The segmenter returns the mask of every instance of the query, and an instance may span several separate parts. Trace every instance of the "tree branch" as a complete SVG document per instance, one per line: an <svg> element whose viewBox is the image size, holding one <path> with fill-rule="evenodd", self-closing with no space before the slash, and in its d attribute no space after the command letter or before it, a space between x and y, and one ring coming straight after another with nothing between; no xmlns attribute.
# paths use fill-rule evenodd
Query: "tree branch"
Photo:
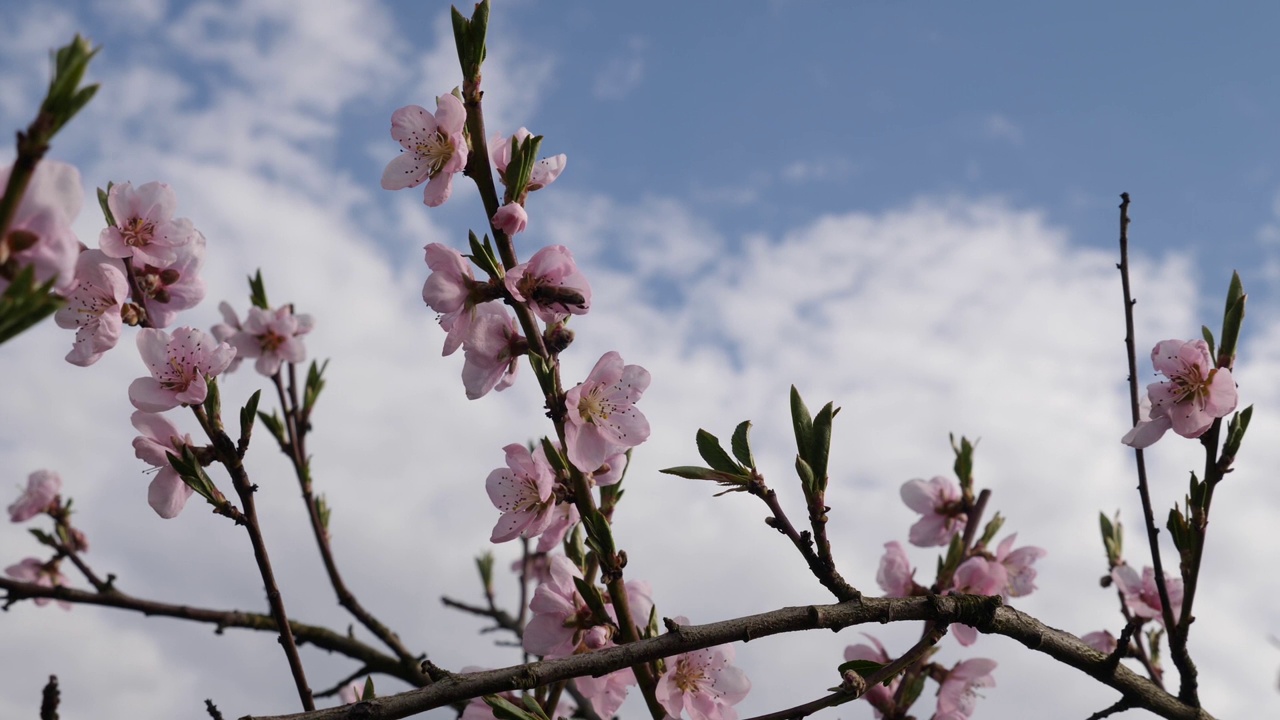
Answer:
<svg viewBox="0 0 1280 720"><path fill-rule="evenodd" d="M1000 604L999 598L954 595L901 598L866 598L860 602L784 608L757 615L698 626L685 626L661 636L571 657L482 672L451 676L426 687L353 705L285 716L246 716L240 720L353 720L357 718L399 719L476 696L531 688L583 675L599 675L678 654L732 642L745 642L775 634L817 629L839 630L849 626L874 622L934 620L940 623L963 622L987 633L1004 635L1088 674L1131 700L1133 707L1145 709L1169 720L1214 720L1206 711L1186 704L1124 666L1109 666L1105 655L1089 647L1073 635L1047 626L1031 616Z"/></svg>

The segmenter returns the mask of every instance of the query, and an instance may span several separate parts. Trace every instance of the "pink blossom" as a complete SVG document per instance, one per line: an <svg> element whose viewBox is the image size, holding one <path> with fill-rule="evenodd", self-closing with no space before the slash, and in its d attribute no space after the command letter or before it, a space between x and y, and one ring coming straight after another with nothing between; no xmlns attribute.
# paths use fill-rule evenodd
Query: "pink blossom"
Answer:
<svg viewBox="0 0 1280 720"><path fill-rule="evenodd" d="M446 356L455 352L469 334L472 321L475 315L475 303L471 296L471 290L476 284L469 264L464 256L455 250L439 243L432 243L425 246L427 264L432 271L425 283L423 290L423 301L440 315L439 321L442 328L448 333L442 354Z"/></svg>
<svg viewBox="0 0 1280 720"><path fill-rule="evenodd" d="M67 305L55 313L54 318L59 327L77 330L72 349L65 358L68 362L82 367L92 365L106 352L117 344L122 328L121 310L129 292L126 276L120 261L108 257L99 250L85 250L77 259L74 286L67 298Z"/></svg>
<svg viewBox="0 0 1280 720"><path fill-rule="evenodd" d="M977 697L974 688L995 686L995 681L991 673L998 664L991 659L974 658L958 663L947 675L938 692L937 711L933 720L963 720L969 718L975 709Z"/></svg>
<svg viewBox="0 0 1280 720"><path fill-rule="evenodd" d="M884 544L885 553L882 557L877 574L877 583L885 592L887 597L908 597L913 594L914 584L913 578L915 569L911 567L909 559L900 543L892 541Z"/></svg>
<svg viewBox="0 0 1280 720"><path fill-rule="evenodd" d="M1123 563L1113 568L1111 575L1122 595L1126 606L1134 616L1158 620L1163 625L1163 610L1155 580L1154 571L1151 567L1144 567L1141 579L1133 568ZM1175 623L1179 622L1183 593L1183 585L1182 580L1165 573L1165 583L1171 605L1172 615Z"/></svg>
<svg viewBox="0 0 1280 720"><path fill-rule="evenodd" d="M148 489L148 503L159 516L166 519L174 518L181 512L193 491L171 465L168 454L181 455L183 446L195 446L190 434L183 434L163 416L147 412L135 411L131 417L131 424L142 434L134 438L133 443L136 457L146 462L158 471Z"/></svg>
<svg viewBox="0 0 1280 720"><path fill-rule="evenodd" d="M168 184L157 182L146 183L135 190L130 182L112 185L108 193L107 204L115 221L115 226L106 228L100 233L99 244L104 254L116 258L132 258L137 266L149 265L159 268L169 267L178 260L180 248L194 241L196 232L189 219L172 217L177 205L176 195Z"/></svg>
<svg viewBox="0 0 1280 720"><path fill-rule="evenodd" d="M532 134L522 126L509 140L498 134L491 138L489 146L491 158L497 168L503 184L507 185L506 170L512 156L513 144L517 140L523 144ZM562 172L567 163L567 155L559 154L554 156L538 160L533 167L527 189L530 192L544 188L554 182Z"/></svg>
<svg viewBox="0 0 1280 720"><path fill-rule="evenodd" d="M581 578L581 571L567 558L561 555L549 556L551 579L538 586L530 602L529 608L533 615L525 629L523 640L523 648L531 654L552 658L567 657L575 652L582 639L582 633L591 626L591 611L577 591L573 578Z"/></svg>
<svg viewBox="0 0 1280 720"><path fill-rule="evenodd" d="M1233 412L1238 402L1237 390L1229 368L1214 368L1207 343L1202 340L1165 340L1157 344L1152 352L1152 361L1156 370L1168 378L1147 386L1151 407L1149 419L1141 421L1122 438L1122 442L1136 448L1145 448L1157 441L1170 428L1183 437L1196 438L1205 433L1215 420Z"/></svg>
<svg viewBox="0 0 1280 720"><path fill-rule="evenodd" d="M513 236L524 231L528 223L528 215L523 205L517 202L510 202L499 208L492 218L492 225L509 236Z"/></svg>
<svg viewBox="0 0 1280 720"><path fill-rule="evenodd" d="M206 240L202 233L193 229L190 242L178 248L176 259L168 265L158 266L145 262L134 262L134 273L137 286L142 297L134 299L144 304L150 325L161 329L172 325L179 311L194 307L202 301L206 293L205 281L198 275L204 260Z"/></svg>
<svg viewBox="0 0 1280 720"><path fill-rule="evenodd" d="M7 288L12 277L20 268L32 266L36 282L42 283L55 279L54 288L62 294L69 290L74 281L74 271L80 244L71 226L83 203L83 193L79 171L73 166L53 160L43 160L37 165L25 192L0 243L0 292ZM13 166L0 167L0 190L6 186Z"/></svg>
<svg viewBox="0 0 1280 720"><path fill-rule="evenodd" d="M1037 560L1047 554L1046 550L1033 546L1025 546L1014 550L1012 547L1017 535L1015 533L1004 539L997 548L995 560L1006 569L1007 581L1001 593L1005 600L1011 597L1021 597L1029 594L1036 589L1034 582L1037 572L1032 566Z"/></svg>
<svg viewBox="0 0 1280 720"><path fill-rule="evenodd" d="M913 479L904 484L900 491L901 498L909 508L924 515L909 530L909 541L914 545L922 547L946 545L952 536L964 529L966 516L959 510L961 492L958 486L947 477L936 476L928 481Z"/></svg>
<svg viewBox="0 0 1280 720"><path fill-rule="evenodd" d="M152 377L137 378L129 387L129 399L137 409L149 412L161 412L181 405L196 405L203 402L207 393L207 378L216 376L227 368L235 354L235 349L225 342L219 343L202 331L187 327L179 327L171 335L164 330L145 328L138 332L137 343L142 359L151 371Z"/></svg>
<svg viewBox="0 0 1280 720"><path fill-rule="evenodd" d="M273 310L251 307L240 330L230 337L229 342L237 351L237 357L256 358L255 369L264 376L271 377L278 373L282 362L299 363L306 360L306 350L301 337L311 331L314 325L312 316L305 314L294 314L290 305Z"/></svg>
<svg viewBox="0 0 1280 720"><path fill-rule="evenodd" d="M634 674L629 667L598 677L584 676L573 679L579 690L590 702L597 715L603 718L614 718L626 698L630 687L637 684Z"/></svg>
<svg viewBox="0 0 1280 720"><path fill-rule="evenodd" d="M507 272L504 282L511 295L521 302L527 302L530 308L540 319L549 324L561 321L570 314L582 315L588 312L591 299L591 289L586 278L578 269L569 249L560 245L551 245L543 248L534 254L528 262L516 266ZM566 291L582 296L580 302L570 302L566 297Z"/></svg>
<svg viewBox="0 0 1280 720"><path fill-rule="evenodd" d="M437 97L437 110L434 115L420 106L412 105L400 108L392 114L391 136L402 145L405 150L388 164L382 176L381 185L384 189L395 190L414 187L429 179L424 192L424 203L432 208L442 204L450 197L453 174L464 169L469 154L463 130L467 112L459 99L451 93Z"/></svg>
<svg viewBox="0 0 1280 720"><path fill-rule="evenodd" d="M527 351L527 343L519 333L516 321L500 303L488 303L477 308L470 333L463 344L465 358L462 377L468 399L478 399L494 389L501 391L513 384L519 368L519 356Z"/></svg>
<svg viewBox="0 0 1280 720"><path fill-rule="evenodd" d="M887 687L880 683L868 688L862 698L872 705L877 718L881 717L892 708L894 696L901 681L901 675L897 675ZM888 665L891 660L881 642L870 634L862 633L874 645L857 644L846 647L844 654L845 661L866 660Z"/></svg>
<svg viewBox="0 0 1280 720"><path fill-rule="evenodd" d="M659 679L655 691L655 697L672 718L680 718L685 712L691 720L737 720L738 714L732 706L744 699L751 689L751 683L742 670L732 665L734 658L733 645L722 645L682 654L666 660L666 670ZM674 620L679 624L688 624L687 618L679 617Z"/></svg>
<svg viewBox="0 0 1280 720"><path fill-rule="evenodd" d="M648 438L650 430L646 417L634 406L650 383L649 372L639 365L625 365L617 351L610 351L599 359L586 380L568 391L566 397L568 416L565 428L568 459L581 471L591 473L603 465L607 457L618 449L637 446Z"/></svg>
<svg viewBox="0 0 1280 720"><path fill-rule="evenodd" d="M68 580L60 571L55 561L45 563L36 558L29 557L16 564L6 568L5 573L16 580L45 587L59 587L66 586ZM40 606L47 605L51 599L44 597L34 599L35 605ZM60 600L58 604L63 610L71 610L70 603Z"/></svg>
<svg viewBox="0 0 1280 720"><path fill-rule="evenodd" d="M1104 630L1091 632L1081 637L1081 641L1088 646L1102 653L1109 655L1115 651L1118 645L1117 640L1109 631Z"/></svg>
<svg viewBox="0 0 1280 720"><path fill-rule="evenodd" d="M505 447L507 468L499 468L492 471L486 481L486 489L493 504L503 513L494 528L491 537L493 543L507 542L517 537L533 538L542 533L555 520L554 509L557 501L554 496L555 476L540 447L532 453L522 444L514 443Z"/></svg>
<svg viewBox="0 0 1280 720"><path fill-rule="evenodd" d="M210 332L217 342L229 342L234 335L243 329L237 314L229 303L222 301L218 307L224 321L211 327ZM238 354L227 367L226 373L234 372L244 359Z"/></svg>
<svg viewBox="0 0 1280 720"><path fill-rule="evenodd" d="M11 521L15 523L24 522L40 514L54 505L62 487L62 480L58 474L50 470L41 469L29 474L27 489L7 508Z"/></svg>
<svg viewBox="0 0 1280 720"><path fill-rule="evenodd" d="M551 513L551 520L540 536L536 549L536 553L545 553L553 550L562 543L565 536L571 528L579 522L580 518L577 508L572 502L562 502L555 505Z"/></svg>

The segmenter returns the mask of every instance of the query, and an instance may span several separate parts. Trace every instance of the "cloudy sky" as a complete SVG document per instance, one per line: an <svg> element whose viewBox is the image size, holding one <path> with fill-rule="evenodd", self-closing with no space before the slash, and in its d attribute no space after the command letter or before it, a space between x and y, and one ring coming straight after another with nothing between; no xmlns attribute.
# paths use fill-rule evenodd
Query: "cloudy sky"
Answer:
<svg viewBox="0 0 1280 720"><path fill-rule="evenodd" d="M610 349L654 376L642 404L654 434L637 452L616 526L631 577L650 581L661 614L705 622L797 604L830 602L791 548L762 522L764 507L747 496L712 498L714 487L657 474L659 468L696 462L693 434L701 426L721 435L750 418L762 470L798 516L786 395L794 382L814 409L830 399L843 408L833 438L831 535L843 575L870 592L884 541L903 540L915 516L897 500L903 481L950 473L949 432L980 438L976 476L1021 542L1047 548L1035 593L1014 603L1051 625L1079 633L1121 627L1114 594L1097 586L1106 566L1096 528L1099 509L1139 524L1131 457L1117 441L1127 428L1120 287L1114 266L1118 193L1132 193L1139 347L1217 327L1229 273L1238 268L1252 296L1237 375L1243 402L1259 405L1239 469L1218 493L1192 643L1207 706L1219 717L1268 716L1280 711L1276 556L1266 534L1280 509L1280 486L1266 469L1280 466L1280 294L1280 102L1270 61L1278 8L1219 10L1083 3L1051 10L1012 2L973 6L783 1L733 4L498 1L484 74L488 128L506 134L524 124L570 158L562 179L530 200L531 226L516 244L523 257L552 242L569 245L591 280L596 298L564 360L566 381L577 382ZM261 267L272 299L316 316L309 353L333 360L312 443L316 481L332 502L335 552L363 602L442 667L513 664L520 656L476 633L484 624L441 608L440 595L478 599L472 566L498 516L482 488L503 447L550 431L528 374L509 391L469 403L459 380L462 357L440 357L443 335L420 300L426 242L465 247L466 231L486 226L475 192L463 177L445 207L425 209L420 190L383 192L377 178L398 149L387 133L392 110L432 100L460 82L444 2L25 2L0 6L0 129L29 123L48 76L47 51L81 31L105 47L90 72L102 92L58 139L50 156L79 166L88 196L109 181L167 181L208 243L208 300L179 321L207 329L220 299L247 307L246 275ZM88 559L127 592L176 603L260 611L264 606L245 534L193 501L178 519L163 522L146 506L144 465L133 457L126 385L144 372L131 338L88 370L63 363L72 336L49 323L0 349L6 411L0 414L0 484L12 495L38 467L60 472L93 548ZM198 717L208 696L230 717L298 709L275 639L78 606L70 613L22 604L0 617L0 717L33 717L46 676L61 676L65 718ZM977 718L1084 717L1114 702L1115 693L1000 636L966 649L944 640L940 661L989 656L1001 663ZM327 589L289 470L261 436L248 456L291 616L343 629L350 623ZM856 631L768 639L737 650L756 688L740 708L744 718L809 701L834 684L843 646L863 640ZM1148 454L1159 509L1183 493L1197 444L1169 437ZM350 662L303 650L313 687L323 688L355 669ZM0 563L39 552L23 527L0 526ZM245 369L224 381L224 403L240 402L265 382ZM910 645L918 626L870 628L894 651ZM92 245L104 222L90 200L75 228ZM1136 532L1129 532L1129 561L1150 563ZM926 583L935 553L909 549ZM823 716L871 718L862 703ZM514 604L512 579L500 573L499 590Z"/></svg>

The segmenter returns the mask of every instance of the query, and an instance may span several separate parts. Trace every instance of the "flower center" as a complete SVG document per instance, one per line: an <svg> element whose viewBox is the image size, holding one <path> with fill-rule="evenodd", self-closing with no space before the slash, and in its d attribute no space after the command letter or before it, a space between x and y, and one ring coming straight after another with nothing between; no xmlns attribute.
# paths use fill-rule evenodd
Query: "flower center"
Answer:
<svg viewBox="0 0 1280 720"><path fill-rule="evenodd" d="M415 149L418 155L426 162L430 177L435 177L454 154L454 148L448 137L437 131L418 144Z"/></svg>
<svg viewBox="0 0 1280 720"><path fill-rule="evenodd" d="M595 424L597 420L607 420L609 416L609 407L598 394L598 390L594 389L590 391L582 394L579 403L578 410L582 419L586 422Z"/></svg>
<svg viewBox="0 0 1280 720"><path fill-rule="evenodd" d="M703 667L691 663L684 659L679 659L677 663L677 667L673 678L678 688L685 693L693 693L698 692L706 681L706 676Z"/></svg>
<svg viewBox="0 0 1280 720"><path fill-rule="evenodd" d="M155 229L154 223L144 219L134 217L118 229L121 234L126 245L133 247L142 247L150 244L153 238Z"/></svg>

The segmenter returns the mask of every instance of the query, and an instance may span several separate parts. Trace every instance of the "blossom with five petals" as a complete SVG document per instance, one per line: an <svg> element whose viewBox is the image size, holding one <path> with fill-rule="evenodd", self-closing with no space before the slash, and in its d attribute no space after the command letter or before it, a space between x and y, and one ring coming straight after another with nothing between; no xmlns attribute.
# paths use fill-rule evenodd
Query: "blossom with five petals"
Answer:
<svg viewBox="0 0 1280 720"><path fill-rule="evenodd" d="M204 235L197 230L193 230L190 242L178 248L177 257L172 263L162 266L144 262L134 262L135 281L141 297L134 300L143 304L151 327L164 328L173 324L179 311L194 307L204 299L206 292L205 282L199 275L204 259L206 241Z"/></svg>
<svg viewBox="0 0 1280 720"><path fill-rule="evenodd" d="M999 595L1006 601L1011 597L1025 596L1035 590L1034 580L1037 572L1032 566L1037 560L1048 553L1044 549L1033 546L1025 546L1014 550L1012 546L1016 539L1016 533L1004 539L998 547L994 558L983 555L976 555L968 559L957 568L953 580L955 591L981 595ZM952 625L952 633L961 644L967 646L976 641L977 633L975 628L959 623Z"/></svg>
<svg viewBox="0 0 1280 720"><path fill-rule="evenodd" d="M148 264L158 268L168 267L178 261L180 249L194 241L195 230L189 219L172 217L177 205L176 195L168 184L157 182L149 182L135 189L129 181L112 185L107 195L107 205L115 221L115 226L102 229L98 244L107 256L117 258L132 258L139 267Z"/></svg>
<svg viewBox="0 0 1280 720"><path fill-rule="evenodd" d="M1134 616L1158 620L1163 625L1163 611L1153 568L1144 566L1141 579L1133 568L1123 563L1113 568L1111 576L1122 595L1126 606ZM1171 606L1172 616L1175 623L1179 621L1184 589L1182 580L1166 573L1165 583Z"/></svg>
<svg viewBox="0 0 1280 720"><path fill-rule="evenodd" d="M603 465L607 457L622 448L638 446L648 438L650 429L647 418L634 406L650 383L650 373L639 365L625 365L619 353L611 350L600 358L584 382L569 390L566 395L567 419L565 426L567 452L570 462L581 471L591 473Z"/></svg>
<svg viewBox="0 0 1280 720"><path fill-rule="evenodd" d="M1148 385L1148 395L1151 406L1149 419L1142 420L1121 439L1123 443L1139 449L1147 447L1159 440L1170 427L1182 437L1197 438L1204 434L1216 419L1226 416L1234 410L1238 401L1237 390L1229 368L1215 368L1205 340L1166 340L1158 343L1152 351L1153 367L1168 379Z"/></svg>
<svg viewBox="0 0 1280 720"><path fill-rule="evenodd" d="M170 519L176 517L182 510L193 491L173 468L168 455L182 456L183 446L194 446L194 441L189 434L183 434L162 415L135 410L131 417L131 424L142 434L134 438L133 443L136 457L151 465L158 471L148 490L148 504L161 518Z"/></svg>
<svg viewBox="0 0 1280 720"><path fill-rule="evenodd" d="M207 394L207 378L218 375L227 368L235 354L235 348L224 342L220 343L202 331L188 327L179 327L171 335L163 330L148 328L141 329L137 336L137 344L143 360L150 370L153 377L138 378L129 386L129 397L135 408L148 412L160 412L182 405L197 405L203 402Z"/></svg>
<svg viewBox="0 0 1280 720"><path fill-rule="evenodd" d="M743 671L731 664L735 658L733 645L722 645L686 653L666 660L666 672L659 678L655 693L656 698L672 718L680 718L686 713L690 720L737 720L738 714L732 706L744 699L751 689L751 683ZM675 623L688 624L687 618L677 617Z"/></svg>
<svg viewBox="0 0 1280 720"><path fill-rule="evenodd" d="M129 292L125 273L120 261L107 256L99 250L86 250L77 257L74 286L67 298L67 305L56 312L54 318L57 325L63 328L77 330L72 349L65 358L69 363L84 367L94 364L106 352L117 344L122 328L121 310Z"/></svg>
<svg viewBox="0 0 1280 720"><path fill-rule="evenodd" d="M466 118L466 111L461 101L451 93L437 97L437 110L434 115L421 106L411 105L398 109L392 114L391 135L405 149L385 167L380 186L389 191L414 187L428 179L424 192L424 204L433 208L443 204L451 195L453 174L464 169L469 154L463 130Z"/></svg>
<svg viewBox="0 0 1280 720"><path fill-rule="evenodd" d="M256 358L255 369L264 376L271 377L278 373L282 362L299 363L306 360L306 350L301 337L313 330L314 321L310 314L294 314L291 306L286 306L272 310L267 310L257 307L251 307L240 329L227 340L237 351L237 357Z"/></svg>
<svg viewBox="0 0 1280 720"><path fill-rule="evenodd" d="M503 513L492 531L491 542L496 543L506 542L517 537L534 538L547 529L556 518L554 511L556 500L554 496L555 476L540 446L532 454L524 444L514 443L504 447L507 467L493 470L486 479L486 490L492 502Z"/></svg>
<svg viewBox="0 0 1280 720"><path fill-rule="evenodd" d="M57 498L61 489L62 481L58 473L45 469L41 469L30 474L28 478L28 486L13 504L6 508L13 523L24 522L36 516L52 506Z"/></svg>
<svg viewBox="0 0 1280 720"><path fill-rule="evenodd" d="M952 536L965 528L966 515L960 511L961 490L952 480L942 476L936 476L927 481L916 479L905 482L900 491L901 498L909 508L924 515L909 529L909 541L914 545L922 547L946 545Z"/></svg>

